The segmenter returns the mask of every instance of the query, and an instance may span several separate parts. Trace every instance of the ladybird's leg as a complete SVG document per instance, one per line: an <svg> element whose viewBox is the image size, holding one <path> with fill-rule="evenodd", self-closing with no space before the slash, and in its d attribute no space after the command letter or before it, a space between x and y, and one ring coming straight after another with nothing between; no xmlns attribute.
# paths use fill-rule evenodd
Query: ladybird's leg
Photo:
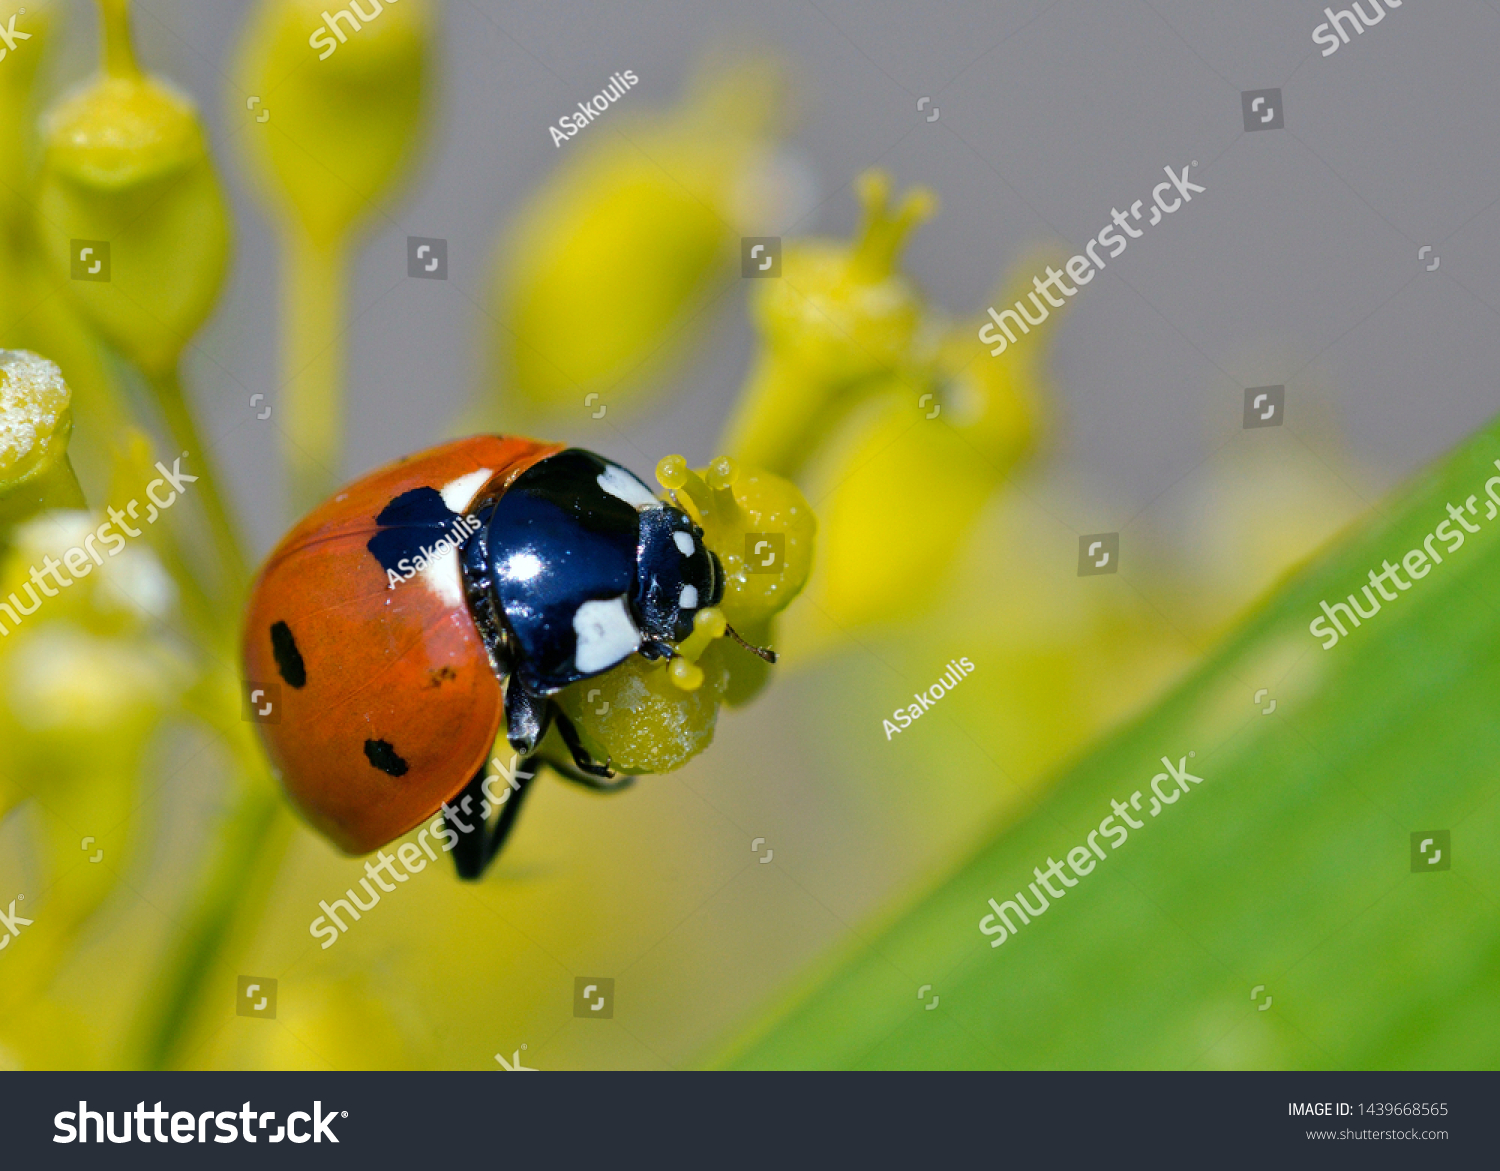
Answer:
<svg viewBox="0 0 1500 1171"><path fill-rule="evenodd" d="M526 688L517 674L512 674L506 687L505 706L508 742L523 757L531 756L546 733L553 706L547 698Z"/></svg>
<svg viewBox="0 0 1500 1171"><path fill-rule="evenodd" d="M652 661L658 660L663 658L670 659L676 656L676 651L670 644L660 640L652 639L646 639L639 648L639 653L645 658Z"/></svg>
<svg viewBox="0 0 1500 1171"><path fill-rule="evenodd" d="M581 772L572 766L548 758L544 763L565 780L595 792L606 794L616 793L632 787L636 780L635 775L627 774L618 775L612 780L607 781Z"/></svg>
<svg viewBox="0 0 1500 1171"><path fill-rule="evenodd" d="M523 799L535 777L541 761L533 756L522 761L513 777L517 786L503 803L493 831L487 841L481 871L488 868L499 854L515 824Z"/></svg>
<svg viewBox="0 0 1500 1171"><path fill-rule="evenodd" d="M607 782L614 780L615 774L608 765L595 762L583 746L576 729L570 719L553 704L553 717L560 735L567 747L579 772L590 778ZM570 770L553 765L567 779L606 791L613 789L627 787L629 780L622 784L603 784L591 783L579 775L570 775Z"/></svg>
<svg viewBox="0 0 1500 1171"><path fill-rule="evenodd" d="M457 837L452 853L458 876L462 879L471 880L480 878L486 866L485 827L472 812L467 823L457 819L457 812L466 797L474 798L468 802L472 810L484 808L476 803L483 798L482 786L485 776L485 767L481 766L478 772L461 793L445 807L444 818L448 827Z"/></svg>
<svg viewBox="0 0 1500 1171"><path fill-rule="evenodd" d="M473 832L465 833L460 826L455 825L450 815L445 816L459 838L453 853L457 873L461 879L476 880L482 877L503 847L516 821L521 804L541 762L536 757L528 757L522 761L514 774L514 789L505 790L509 795L503 801L491 832L482 823L471 826ZM483 785L486 775L482 766L479 772L453 804L461 804L465 794L483 798Z"/></svg>

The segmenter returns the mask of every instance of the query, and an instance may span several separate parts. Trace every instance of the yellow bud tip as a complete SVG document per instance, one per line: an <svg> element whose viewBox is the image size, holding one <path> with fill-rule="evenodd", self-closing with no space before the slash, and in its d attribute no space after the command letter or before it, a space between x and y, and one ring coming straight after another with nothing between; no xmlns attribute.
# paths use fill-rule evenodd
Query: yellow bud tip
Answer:
<svg viewBox="0 0 1500 1171"><path fill-rule="evenodd" d="M663 488L673 491L683 488L686 484L690 473L686 459L681 455L674 454L662 458L658 463L655 470L656 477Z"/></svg>
<svg viewBox="0 0 1500 1171"><path fill-rule="evenodd" d="M739 475L739 466L730 456L720 456L710 463L706 473L706 480L712 492L713 521L720 527L731 525L740 518L740 509L732 487Z"/></svg>
<svg viewBox="0 0 1500 1171"><path fill-rule="evenodd" d="M689 514L696 523L703 525L705 516L711 513L714 507L713 497L708 486L700 476L688 467L683 456L668 456L658 465L657 474L662 484L674 493L674 498ZM681 491L683 496L676 496Z"/></svg>
<svg viewBox="0 0 1500 1171"><path fill-rule="evenodd" d="M906 223L914 225L924 222L937 214L941 206L941 201L933 190L923 185L909 190L897 213L897 218Z"/></svg>
<svg viewBox="0 0 1500 1171"><path fill-rule="evenodd" d="M890 276L897 256L910 230L936 213L939 201L933 191L925 187L911 188L893 213L889 210L890 178L883 171L868 171L856 181L865 211L865 218L861 234L855 245L850 271L863 280L874 281Z"/></svg>
<svg viewBox="0 0 1500 1171"><path fill-rule="evenodd" d="M672 682L680 689L686 691L696 691L704 681L704 673L697 665L682 658L674 658L668 668L668 675Z"/></svg>
<svg viewBox="0 0 1500 1171"><path fill-rule="evenodd" d="M714 490L728 489L737 479L739 474L739 467L732 457L724 455L718 457L711 462L707 470L707 481Z"/></svg>
<svg viewBox="0 0 1500 1171"><path fill-rule="evenodd" d="M855 184L858 197L864 208L867 222L883 216L891 189L891 179L888 173L877 168L865 171L856 178Z"/></svg>

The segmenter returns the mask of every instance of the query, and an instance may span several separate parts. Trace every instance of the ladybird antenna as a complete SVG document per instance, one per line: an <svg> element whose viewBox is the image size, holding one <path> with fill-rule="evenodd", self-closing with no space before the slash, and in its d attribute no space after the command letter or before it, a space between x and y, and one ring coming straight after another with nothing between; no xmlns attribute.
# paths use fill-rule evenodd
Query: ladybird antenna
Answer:
<svg viewBox="0 0 1500 1171"><path fill-rule="evenodd" d="M762 648L749 643L745 640L730 626L726 626L726 633L745 649L770 664L774 664L779 660L776 652L768 648Z"/></svg>

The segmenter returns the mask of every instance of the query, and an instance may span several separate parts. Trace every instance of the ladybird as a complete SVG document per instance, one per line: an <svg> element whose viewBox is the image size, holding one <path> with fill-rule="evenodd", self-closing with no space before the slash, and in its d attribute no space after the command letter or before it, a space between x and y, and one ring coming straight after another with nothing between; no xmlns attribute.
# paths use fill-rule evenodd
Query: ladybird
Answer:
<svg viewBox="0 0 1500 1171"><path fill-rule="evenodd" d="M369 853L442 811L459 837L452 850L461 877L479 877L502 847L537 765L544 763L568 780L610 792L633 782L587 754L574 727L551 697L575 681L598 675L637 653L649 659L674 658L697 613L722 601L725 571L688 512L656 497L644 482L618 463L581 449L510 436L475 436L408 457L359 479L312 512L272 552L252 588L243 637L245 676L251 688L280 683L279 716L258 726L288 797L314 826L349 854ZM450 804L469 790L477 797L502 719L509 742L524 761L492 830L460 822ZM572 760L542 759L538 746L553 725Z"/></svg>

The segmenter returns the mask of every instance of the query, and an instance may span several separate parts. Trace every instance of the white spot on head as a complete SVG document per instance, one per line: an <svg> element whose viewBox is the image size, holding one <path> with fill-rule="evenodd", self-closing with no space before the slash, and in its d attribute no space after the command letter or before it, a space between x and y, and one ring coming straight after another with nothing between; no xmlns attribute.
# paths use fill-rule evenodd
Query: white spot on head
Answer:
<svg viewBox="0 0 1500 1171"><path fill-rule="evenodd" d="M638 510L662 507L662 502L655 497L645 483L618 464L608 463L605 469L597 478L598 485L606 492L624 501Z"/></svg>
<svg viewBox="0 0 1500 1171"><path fill-rule="evenodd" d="M696 547L692 535L680 530L673 533L673 539L676 545L684 556L691 556L695 551Z"/></svg>
<svg viewBox="0 0 1500 1171"><path fill-rule="evenodd" d="M454 513L463 513L473 501L479 491L494 473L491 469L482 468L474 472L458 477L443 487L440 492L446 506Z"/></svg>
<svg viewBox="0 0 1500 1171"><path fill-rule="evenodd" d="M590 674L601 671L619 662L639 648L641 636L627 609L624 595L613 599L584 602L575 612L573 624L577 639L575 663L578 670Z"/></svg>
<svg viewBox="0 0 1500 1171"><path fill-rule="evenodd" d="M457 549L451 543L446 548L433 554L419 574L426 587L436 594L450 607L456 608L465 605L465 596Z"/></svg>
<svg viewBox="0 0 1500 1171"><path fill-rule="evenodd" d="M679 600L679 608L686 610L696 609L698 603L698 593L695 586L687 584L682 587Z"/></svg>

